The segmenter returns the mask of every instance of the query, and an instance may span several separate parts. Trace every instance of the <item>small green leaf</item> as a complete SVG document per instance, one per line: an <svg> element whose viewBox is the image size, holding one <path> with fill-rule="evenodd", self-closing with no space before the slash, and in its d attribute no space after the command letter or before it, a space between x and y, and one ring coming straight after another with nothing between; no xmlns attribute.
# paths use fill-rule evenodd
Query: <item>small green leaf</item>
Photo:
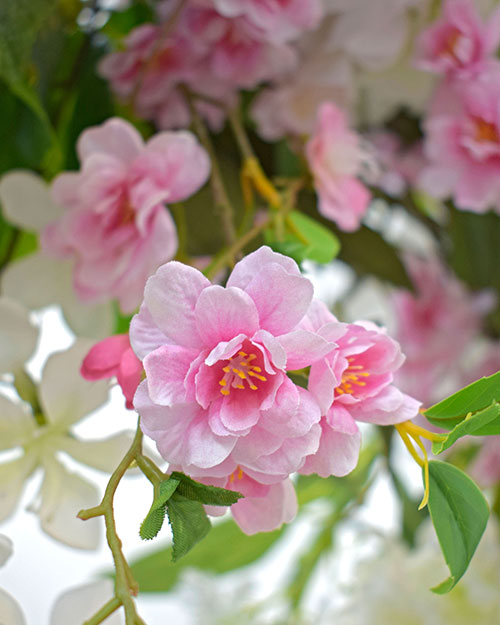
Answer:
<svg viewBox="0 0 500 625"><path fill-rule="evenodd" d="M243 533L233 520L230 519L214 526L206 538L192 551L179 562L172 566L172 547L165 547L140 558L131 565L132 572L139 585L142 592L166 592L172 588L187 567L192 567L218 574L237 569L252 563L268 551L283 534L284 528L271 532L264 532L249 536Z"/></svg>
<svg viewBox="0 0 500 625"><path fill-rule="evenodd" d="M426 410L424 415L432 424L445 429L451 430L464 419L469 412L476 412L484 409L494 402L500 401L500 371L490 376L482 378L476 381Z"/></svg>
<svg viewBox="0 0 500 625"><path fill-rule="evenodd" d="M181 473L177 472L173 472L171 476L179 481L179 485L177 489L178 493L188 499L199 502L206 505L225 506L229 506L237 502L243 495L235 491L229 490L200 483Z"/></svg>
<svg viewBox="0 0 500 625"><path fill-rule="evenodd" d="M292 211L287 215L286 234L282 240L276 239L274 229L268 229L264 234L265 240L274 250L292 257L299 263L306 259L312 260L318 263L325 264L331 262L336 256L341 248L338 238L329 230L316 220L298 211Z"/></svg>
<svg viewBox="0 0 500 625"><path fill-rule="evenodd" d="M500 405L494 402L492 405L467 417L451 430L444 441L433 443L432 450L432 454L438 454L450 447L460 438L467 435L482 436L500 434Z"/></svg>
<svg viewBox="0 0 500 625"><path fill-rule="evenodd" d="M210 530L211 524L201 503L187 499L175 493L167 502L167 512L173 536L172 559L175 562L188 553Z"/></svg>
<svg viewBox="0 0 500 625"><path fill-rule="evenodd" d="M166 505L169 499L174 493L180 482L177 478L170 476L168 479L160 483L157 494L149 511L146 517L142 523L139 531L140 537L144 540L150 540L157 536L163 525L166 509Z"/></svg>
<svg viewBox="0 0 500 625"><path fill-rule="evenodd" d="M430 488L428 506L432 521L446 562L451 573L450 577L440 584L432 589L436 594L444 594L450 591L465 573L486 526L489 514L488 504L476 484L464 473L456 467L450 464L432 460L429 464L429 484Z"/></svg>

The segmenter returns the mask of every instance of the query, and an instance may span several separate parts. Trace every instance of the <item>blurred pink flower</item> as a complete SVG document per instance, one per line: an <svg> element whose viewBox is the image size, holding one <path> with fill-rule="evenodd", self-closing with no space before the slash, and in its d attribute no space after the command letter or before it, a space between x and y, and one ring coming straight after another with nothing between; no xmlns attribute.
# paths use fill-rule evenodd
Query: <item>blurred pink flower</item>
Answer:
<svg viewBox="0 0 500 625"><path fill-rule="evenodd" d="M425 124L426 135L424 149L429 161L428 166L423 169L420 179L420 183L423 189L438 198L452 197L458 208L478 212L484 212L490 209L500 210L500 117L498 107L500 95L500 68L498 64L494 70L483 73L473 81L462 81L455 83L454 87L442 91L439 100L438 112L430 115ZM454 99L447 107L443 101L443 97L447 94Z"/></svg>
<svg viewBox="0 0 500 625"><path fill-rule="evenodd" d="M174 256L177 246L176 228L172 218L165 207L165 203L178 202L190 196L202 186L208 177L210 164L207 154L190 132L165 132L156 135L145 144L133 126L121 119L113 118L102 125L84 131L79 139L77 148L82 166L80 172L63 172L53 181L52 192L55 202L66 209L58 220L46 226L42 234L42 245L45 253L61 258L72 258L75 262L73 277L75 290L82 301L97 301L117 297L123 312L132 312L140 302L146 280L158 266Z"/></svg>
<svg viewBox="0 0 500 625"><path fill-rule="evenodd" d="M407 255L405 259L405 265L415 287L415 293L401 290L394 295L393 302L397 326L395 335L406 355L406 359L397 376L397 382L406 391L417 397L427 405L441 399L439 387L453 371L458 372L464 354L472 339L479 333L483 316L489 312L494 305L495 299L491 293L486 291L476 294L471 293L435 258L425 259ZM450 392L456 390L454 385Z"/></svg>
<svg viewBox="0 0 500 625"><path fill-rule="evenodd" d="M500 42L500 11L496 10L485 24L482 20L473 2L469 0L447 0L444 5L443 16L421 34L417 43L416 65L421 69L443 74L465 77L484 69L488 62L494 55Z"/></svg>
<svg viewBox="0 0 500 625"><path fill-rule="evenodd" d="M345 114L332 103L324 103L319 110L315 131L306 146L306 154L313 177L319 201L318 209L326 217L336 222L341 230L352 231L358 229L362 217L367 209L371 194L356 177L361 173L362 165L366 155L361 145L360 137L347 126Z"/></svg>
<svg viewBox="0 0 500 625"><path fill-rule="evenodd" d="M140 313L132 320L130 333L132 346L144 365L147 378L139 387L134 400L144 432L155 440L162 456L190 474L227 477L239 466L253 479L255 474L271 476L274 482L282 480L301 466L306 456L315 452L318 446L320 411L311 394L293 383L285 372L305 367L323 356L335 346L331 342L312 332L296 328L308 309L313 293L311 282L302 276L293 260L262 247L236 264L225 288L212 284L196 269L174 262L164 265L148 280Z"/></svg>
<svg viewBox="0 0 500 625"><path fill-rule="evenodd" d="M127 409L133 409L133 397L142 378L143 366L131 348L128 334L120 334L106 338L93 346L83 360L80 372L85 379L91 381L116 377L126 400Z"/></svg>
<svg viewBox="0 0 500 625"><path fill-rule="evenodd" d="M337 347L324 357L311 365L308 388L320 404L322 418L321 422L322 432L318 451L308 457L300 472L305 474L316 473L323 477L331 475L343 476L353 470L357 464L361 439L356 420L382 425L398 423L416 417L421 403L401 392L394 384L394 375L404 361L399 344L388 336L383 329L369 322L358 322L354 324L339 324L323 303L315 300L301 326L310 331L315 331L324 338L335 342Z"/></svg>

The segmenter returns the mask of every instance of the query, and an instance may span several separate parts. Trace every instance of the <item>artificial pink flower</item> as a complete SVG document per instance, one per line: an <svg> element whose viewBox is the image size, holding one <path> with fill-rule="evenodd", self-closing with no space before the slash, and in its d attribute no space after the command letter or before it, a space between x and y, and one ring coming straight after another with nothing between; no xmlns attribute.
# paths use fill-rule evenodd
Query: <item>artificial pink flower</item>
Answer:
<svg viewBox="0 0 500 625"><path fill-rule="evenodd" d="M471 341L479 332L483 316L489 312L496 301L490 292L483 292L476 295L467 291L463 284L444 268L437 258L424 259L408 255L405 258L405 265L414 285L415 292L400 290L392 297L397 326L395 334L406 355L406 360L397 375L397 382L406 391L417 397L427 405L440 400L447 391L453 392L457 387L447 388L446 381L452 372L458 373L467 349Z"/></svg>
<svg viewBox="0 0 500 625"><path fill-rule="evenodd" d="M318 451L307 458L300 472L305 474L316 473L323 477L331 475L343 476L353 470L357 463L361 439L356 420L381 425L390 425L414 418L418 413L420 403L402 392L393 384L395 372L399 369L404 360L399 344L389 337L384 330L369 322L359 322L352 324L339 324L322 302L314 301L302 326L310 331L315 331L326 339L335 342L337 347L324 357L311 365L308 388L318 401L323 416L321 422L322 432Z"/></svg>
<svg viewBox="0 0 500 625"><path fill-rule="evenodd" d="M362 217L367 209L370 198L369 190L355 177L360 174L365 154L361 145L359 136L348 128L344 113L332 103L325 103L320 107L314 133L306 145L306 154L313 177L319 201L319 211L326 217L336 222L341 230L352 231L358 229Z"/></svg>
<svg viewBox="0 0 500 625"><path fill-rule="evenodd" d="M110 80L113 89L123 100L131 99L139 115L154 120L162 127L186 127L190 121L190 108L180 84L190 89L199 97L194 99L194 106L214 129L220 129L225 117L225 109L236 105L238 89L253 89L261 82L277 78L291 71L296 66L296 52L290 45L269 39L244 16L229 18L216 11L209 2L186 3L180 11L166 37L160 26L145 24L133 30L126 40L126 50L110 54L101 61L99 68L101 75ZM159 4L160 20L168 20L172 15L173 3Z"/></svg>
<svg viewBox="0 0 500 625"><path fill-rule="evenodd" d="M319 0L270 0L212 0L216 10L226 17L233 17L244 16L260 32L264 32L266 37L275 42L282 42L290 40L317 26L322 14L322 8Z"/></svg>
<svg viewBox="0 0 500 625"><path fill-rule="evenodd" d="M130 345L128 334L121 334L106 338L93 346L83 360L80 371L82 376L87 380L91 381L116 377L126 399L126 405L127 409L133 409L133 397L142 378L143 369L141 361L137 358Z"/></svg>
<svg viewBox="0 0 500 625"><path fill-rule="evenodd" d="M209 476L227 477L240 465L249 477L264 474L276 481L282 480L301 466L306 456L314 453L318 445L320 412L317 403L309 392L295 385L287 375L287 371L306 367L332 349L335 345L313 332L296 328L308 309L313 293L312 283L302 276L294 260L263 247L238 262L228 280L226 288L212 284L196 269L174 262L164 265L147 282L142 309L132 320L130 332L132 347L143 362L147 378L137 389L134 404L141 417L142 430L155 440L162 457L192 475L202 470Z"/></svg>
<svg viewBox="0 0 500 625"><path fill-rule="evenodd" d="M430 115L425 125L426 135L424 149L429 161L428 166L423 169L420 179L420 186L433 196L440 198L452 197L457 207L467 211L484 212L490 209L500 212L500 117L498 109L498 103L500 96L500 71L498 65L494 72L486 72L473 81L460 81L450 93L457 99L446 112L443 102L439 103L442 112Z"/></svg>
<svg viewBox="0 0 500 625"><path fill-rule="evenodd" d="M56 257L74 259L74 288L82 301L97 301L117 297L124 312L132 312L140 302L146 280L160 265L173 257L177 248L176 227L164 204L186 199L201 187L207 179L210 168L209 157L190 132L165 132L156 135L145 144L136 129L124 120L113 118L102 125L84 131L79 139L77 149L82 164L81 171L61 173L54 181L52 191L55 202L67 210L60 219L48 225L42 233L42 246L45 252Z"/></svg>
<svg viewBox="0 0 500 625"><path fill-rule="evenodd" d="M469 0L447 0L444 6L443 16L421 34L417 44L417 54L416 65L421 69L451 76L467 77L484 69L488 62L494 55L500 42L500 11L495 11L486 23L482 21L473 2Z"/></svg>

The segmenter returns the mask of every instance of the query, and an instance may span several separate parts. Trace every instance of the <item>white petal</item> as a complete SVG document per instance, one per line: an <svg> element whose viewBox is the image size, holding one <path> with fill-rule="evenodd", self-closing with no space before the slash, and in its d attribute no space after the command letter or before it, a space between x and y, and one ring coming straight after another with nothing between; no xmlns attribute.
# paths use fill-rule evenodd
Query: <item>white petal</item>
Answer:
<svg viewBox="0 0 500 625"><path fill-rule="evenodd" d="M50 619L50 625L80 625L91 617L114 596L113 582L107 579L92 582L85 585L76 587L69 590L60 595L53 606ZM121 616L121 609L106 619L106 625L119 625L124 622Z"/></svg>
<svg viewBox="0 0 500 625"><path fill-rule="evenodd" d="M25 410L21 404L17 404L0 394L0 450L10 449L23 444L32 438L32 434L36 428L36 424L32 415Z"/></svg>
<svg viewBox="0 0 500 625"><path fill-rule="evenodd" d="M85 380L80 374L80 368L83 360L93 343L84 339L80 339L68 350L56 353L49 357L42 374L42 378L39 390L40 400L46 416L51 423L62 422L68 425L77 421L90 413L106 402L108 395L109 385L106 380L91 382Z"/></svg>
<svg viewBox="0 0 500 625"><path fill-rule="evenodd" d="M99 491L94 485L79 475L69 471L58 461L53 458L46 458L43 463L45 474L41 489L41 503L33 510L39 515L42 529L52 537L72 547L83 549L94 549L98 547L100 536L100 519L92 519L85 521L79 520L76 516L81 509L97 506L99 502Z"/></svg>
<svg viewBox="0 0 500 625"><path fill-rule="evenodd" d="M93 305L88 305L81 302L72 289L71 293L61 304L65 318L68 324L77 336L95 339L101 339L109 336L113 333L114 321L114 314L111 301Z"/></svg>
<svg viewBox="0 0 500 625"><path fill-rule="evenodd" d="M0 589L0 625L26 625L26 621L19 605L12 596L5 592L4 590Z"/></svg>
<svg viewBox="0 0 500 625"><path fill-rule="evenodd" d="M5 297L0 297L0 373L15 372L28 360L34 351L38 340L38 328L31 323L28 312L19 304L15 301Z"/></svg>
<svg viewBox="0 0 500 625"><path fill-rule="evenodd" d="M12 461L0 464L0 521L7 519L14 511L21 496L24 482L35 468L35 459L33 455L28 455Z"/></svg>
<svg viewBox="0 0 500 625"><path fill-rule="evenodd" d="M76 460L81 463L101 471L109 473L113 472L131 445L134 436L133 432L122 432L108 438L101 440L81 440L67 436L61 437L58 447L69 454Z"/></svg>
<svg viewBox="0 0 500 625"><path fill-rule="evenodd" d="M5 217L12 223L26 230L39 232L49 223L56 220L61 216L63 209L55 204L51 198L49 188L43 179L31 171L23 170L16 170L7 173L0 180L0 199Z"/></svg>
<svg viewBox="0 0 500 625"><path fill-rule="evenodd" d="M3 566L13 553L13 549L12 542L7 536L0 535L0 566Z"/></svg>

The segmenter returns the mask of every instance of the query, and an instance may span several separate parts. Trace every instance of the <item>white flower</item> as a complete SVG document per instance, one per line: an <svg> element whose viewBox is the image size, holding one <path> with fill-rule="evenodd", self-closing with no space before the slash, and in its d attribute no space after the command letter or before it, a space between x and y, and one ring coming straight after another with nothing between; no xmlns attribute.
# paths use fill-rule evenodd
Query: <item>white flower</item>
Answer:
<svg viewBox="0 0 500 625"><path fill-rule="evenodd" d="M40 250L9 264L3 272L1 286L4 294L20 302L29 309L39 309L52 304L59 304L68 323L77 335L92 338L102 338L111 334L113 325L113 314L110 302L89 306L78 299L72 287L72 262L49 257ZM29 171L16 170L7 173L0 180L0 201L2 205L4 217L13 224L25 230L39 234L49 224L61 215L62 209L52 202L47 185L40 177Z"/></svg>
<svg viewBox="0 0 500 625"><path fill-rule="evenodd" d="M14 373L23 367L25 361L29 359L36 347L38 338L38 329L30 321L29 314L20 304L6 297L0 297L0 375L6 373Z"/></svg>
<svg viewBox="0 0 500 625"><path fill-rule="evenodd" d="M0 625L26 625L26 622L19 605L12 596L0 588ZM12 543L6 536L0 535L0 566L3 566L12 554Z"/></svg>
<svg viewBox="0 0 500 625"><path fill-rule="evenodd" d="M66 591L58 597L51 611L50 625L80 625L94 615L114 594L112 581L107 579L91 582L82 586L75 587ZM120 625L123 621L121 617L122 608L120 609L105 620L106 625Z"/></svg>
<svg viewBox="0 0 500 625"><path fill-rule="evenodd" d="M113 471L129 446L131 438L129 433L122 432L108 438L99 440L80 440L70 432L73 425L102 405L108 399L108 381L88 382L81 377L79 371L81 363L92 343L80 339L69 350L52 354L46 363L38 390L41 418L46 422L42 425L38 424L34 415L25 406L0 395L0 451L19 447L23 453L18 457L0 464L0 521L11 515L17 506L25 480L29 478L37 468L41 468L44 474L38 500L32 508L39 516L42 529L58 540L71 546L83 549L92 549L98 547L100 522L95 519L83 522L75 517L80 509L94 506L99 503L99 492L93 484L78 474L69 470L60 459L60 451L79 462L105 472Z"/></svg>
<svg viewBox="0 0 500 625"><path fill-rule="evenodd" d="M321 620L321 624L352 625L497 625L500 621L500 595L498 591L500 564L500 549L497 525L491 521L465 575L456 587L446 595L435 595L429 589L446 579L448 572L431 526L425 526L419 536L419 542L414 551L393 539L386 538L380 546L378 555L361 563L354 573L354 581L350 589L350 601L342 613L330 613L327 618Z"/></svg>

